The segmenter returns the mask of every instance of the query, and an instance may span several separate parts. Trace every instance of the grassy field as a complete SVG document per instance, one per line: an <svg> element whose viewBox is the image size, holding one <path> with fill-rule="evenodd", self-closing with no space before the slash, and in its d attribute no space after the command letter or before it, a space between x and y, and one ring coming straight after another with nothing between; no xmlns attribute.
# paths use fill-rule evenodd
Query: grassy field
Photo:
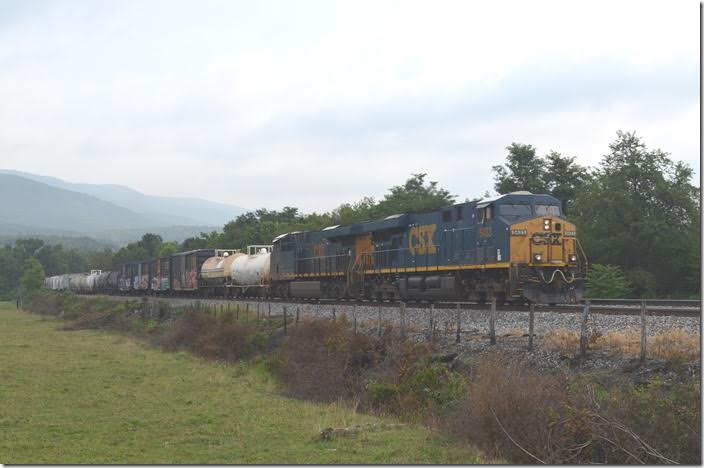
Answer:
<svg viewBox="0 0 704 468"><path fill-rule="evenodd" d="M112 333L89 331L59 331L62 322L14 310L14 304L0 302L0 463L11 464L118 464L343 463L472 463L483 462L474 453L456 443L442 439L419 427L388 427L397 421L359 414L341 405L314 404L282 397L268 374L262 367L251 364L230 366L207 362L183 353L163 353L131 339ZM323 441L317 437L321 429L328 427L348 427L362 424L373 425L356 433Z"/></svg>

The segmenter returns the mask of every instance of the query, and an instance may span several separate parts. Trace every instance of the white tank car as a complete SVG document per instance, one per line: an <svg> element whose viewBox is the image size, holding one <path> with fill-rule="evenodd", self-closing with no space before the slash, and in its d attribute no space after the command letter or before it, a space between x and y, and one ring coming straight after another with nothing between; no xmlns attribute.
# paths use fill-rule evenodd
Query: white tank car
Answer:
<svg viewBox="0 0 704 468"><path fill-rule="evenodd" d="M270 280L270 252L263 249L253 255L243 255L236 258L232 264L231 269L231 276L234 284L242 286L253 286L257 285L268 284Z"/></svg>
<svg viewBox="0 0 704 468"><path fill-rule="evenodd" d="M86 288L86 292L95 292L97 289L97 282L100 275L102 273L101 270L93 270L87 275Z"/></svg>

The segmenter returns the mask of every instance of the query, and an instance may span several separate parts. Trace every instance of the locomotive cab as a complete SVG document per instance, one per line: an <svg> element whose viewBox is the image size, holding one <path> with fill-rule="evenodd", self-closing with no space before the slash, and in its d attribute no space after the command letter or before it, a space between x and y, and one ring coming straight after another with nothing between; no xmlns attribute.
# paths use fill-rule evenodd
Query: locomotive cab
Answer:
<svg viewBox="0 0 704 468"><path fill-rule="evenodd" d="M586 258L579 256L575 225L563 218L560 202L550 196L533 196L531 202L516 200L504 200L498 207L498 214L508 225L511 273L510 278L512 295L521 296L531 301L546 303L559 302L566 297L572 302L580 301L582 294L582 284L586 271Z"/></svg>

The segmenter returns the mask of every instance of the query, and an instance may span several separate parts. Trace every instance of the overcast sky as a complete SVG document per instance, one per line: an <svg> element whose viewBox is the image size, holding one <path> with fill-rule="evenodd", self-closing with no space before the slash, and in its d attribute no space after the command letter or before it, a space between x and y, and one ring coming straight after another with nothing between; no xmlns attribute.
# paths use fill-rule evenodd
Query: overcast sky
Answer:
<svg viewBox="0 0 704 468"><path fill-rule="evenodd" d="M388 187L403 183L410 173L424 172L462 200L493 191L491 166L503 162L510 142L534 144L541 155L554 149L590 167L598 164L619 129L636 131L650 148L660 148L693 167L699 185L699 5L698 1L517 2L441 1L174 1L20 1L0 0L0 168L22 170L75 182L124 184L148 194L198 197L250 208L296 206L306 212L327 210L367 195L381 198Z"/></svg>

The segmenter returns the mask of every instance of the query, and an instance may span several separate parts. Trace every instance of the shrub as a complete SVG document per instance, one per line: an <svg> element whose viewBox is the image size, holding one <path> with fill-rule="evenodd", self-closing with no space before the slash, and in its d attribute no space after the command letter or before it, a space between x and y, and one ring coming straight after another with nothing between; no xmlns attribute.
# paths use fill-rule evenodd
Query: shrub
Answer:
<svg viewBox="0 0 704 468"><path fill-rule="evenodd" d="M336 400L340 398L349 398L361 391L360 376L363 370L368 367L376 360L374 348L370 339L360 334L355 335L349 332L347 324L342 321L335 322L323 319L307 319L300 322L299 326L291 328L289 337L275 353L270 361L270 367L277 374L287 393L294 396L318 400Z"/></svg>
<svg viewBox="0 0 704 468"><path fill-rule="evenodd" d="M20 279L20 291L23 296L41 290L44 286L45 273L41 263L34 258L30 258L25 261L24 271Z"/></svg>
<svg viewBox="0 0 704 468"><path fill-rule="evenodd" d="M559 418L563 402L567 397L567 381L563 375L545 374L496 354L483 360L475 368L464 399L447 414L442 423L445 429L483 449L490 457L507 459L515 463L536 463L536 457L545 461L551 436L550 425Z"/></svg>
<svg viewBox="0 0 704 468"><path fill-rule="evenodd" d="M266 340L264 335L256 332L255 326L236 322L232 314L226 314L220 317L216 317L202 311L185 311L170 327L165 327L151 338L153 343L169 351L188 351L205 358L228 361L235 361L251 356L265 347Z"/></svg>
<svg viewBox="0 0 704 468"><path fill-rule="evenodd" d="M605 388L590 382L588 377L571 378L566 374L544 374L521 363L497 355L481 362L473 374L465 397L441 421L443 428L484 450L488 456L508 460L513 463L597 463L620 464L643 463L701 463L701 439L700 424L701 394L698 379L682 384L665 383L654 378L647 386L628 384Z"/></svg>
<svg viewBox="0 0 704 468"><path fill-rule="evenodd" d="M587 280L586 289L586 295L590 298L622 298L627 296L633 289L630 283L624 276L618 266L595 264L590 267Z"/></svg>
<svg viewBox="0 0 704 468"><path fill-rule="evenodd" d="M292 329L289 338L274 354L270 362L271 369L275 372L287 393L294 396L319 400L356 399L363 407L401 414L420 414L446 405L463 393L462 379L448 370L446 366L430 364L431 348L427 345L402 340L389 333L381 337L353 333L348 322L341 320L309 319Z"/></svg>

